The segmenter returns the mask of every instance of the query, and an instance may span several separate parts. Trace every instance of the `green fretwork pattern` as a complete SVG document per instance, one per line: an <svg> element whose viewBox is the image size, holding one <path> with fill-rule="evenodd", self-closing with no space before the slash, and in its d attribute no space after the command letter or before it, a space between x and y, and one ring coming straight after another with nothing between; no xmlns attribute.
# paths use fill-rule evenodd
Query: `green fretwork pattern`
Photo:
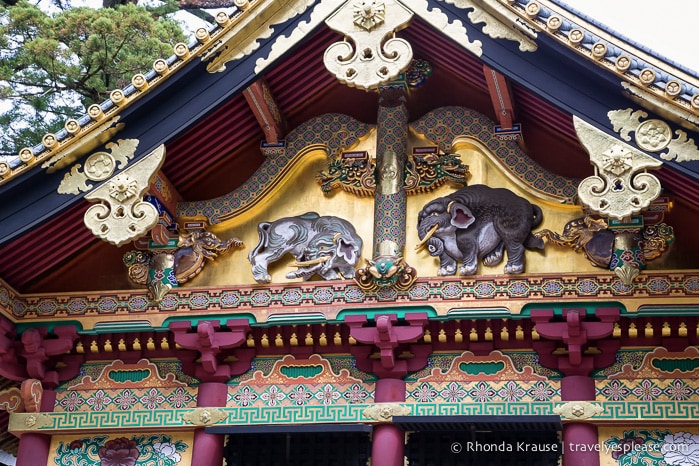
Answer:
<svg viewBox="0 0 699 466"><path fill-rule="evenodd" d="M158 409L154 410L142 410L94 412L12 413L10 421L10 431L17 434L24 432L66 433L74 430L91 431L131 432L135 430L156 431L194 427L186 419L197 414L194 409ZM264 406L216 408L223 416L217 425L240 425L355 422L372 423L363 412L374 404L362 404ZM686 422L699 418L699 401L659 401L653 402L613 401L595 401L602 409L602 413L593 417L597 422L631 422L656 424ZM554 415L554 408L562 405L561 401L500 402L494 401L481 403L445 402L404 403L410 410L410 415L421 416L489 415Z"/></svg>

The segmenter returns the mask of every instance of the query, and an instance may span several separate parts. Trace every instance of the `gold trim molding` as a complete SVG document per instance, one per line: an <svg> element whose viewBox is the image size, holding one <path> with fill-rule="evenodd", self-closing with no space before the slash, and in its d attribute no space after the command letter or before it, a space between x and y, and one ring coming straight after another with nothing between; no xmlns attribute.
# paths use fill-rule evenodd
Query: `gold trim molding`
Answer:
<svg viewBox="0 0 699 466"><path fill-rule="evenodd" d="M589 155L591 161L595 166L595 175L582 180L578 187L578 195L582 204L593 212L605 217L620 220L639 213L661 194L661 184L655 176L644 171L648 169L659 168L662 162L622 142L574 116L574 124L577 136Z"/></svg>
<svg viewBox="0 0 699 466"><path fill-rule="evenodd" d="M363 412L364 417L371 420L381 422L392 422L394 416L405 416L410 415L412 410L409 406L397 403L377 403L366 408Z"/></svg>
<svg viewBox="0 0 699 466"><path fill-rule="evenodd" d="M9 420L8 431L12 432L17 431L34 431L51 426L52 422L49 415L42 413L12 413Z"/></svg>
<svg viewBox="0 0 699 466"><path fill-rule="evenodd" d="M611 110L607 115L615 130L624 141L631 141L631 133L634 133L634 142L642 149L649 152L657 152L662 159L677 162L699 161L699 149L693 139L689 139L687 133L679 129L674 132L674 138L671 128L665 121L658 119L646 119L649 115L644 111L628 108L617 110Z"/></svg>
<svg viewBox="0 0 699 466"><path fill-rule="evenodd" d="M202 55L202 61L209 62L206 68L209 73L214 73L224 71L227 63L251 54L261 46L260 41L272 37L273 31L272 26L284 23L295 16L303 13L314 4L314 0L265 0L267 1L246 2L245 14L234 19L227 28L225 32L219 35L217 39ZM206 42L212 39L207 35L197 39Z"/></svg>
<svg viewBox="0 0 699 466"><path fill-rule="evenodd" d="M587 401L571 401L563 404L557 405L553 408L553 413L561 416L567 420L584 420L589 419L604 412L604 410L601 405Z"/></svg>
<svg viewBox="0 0 699 466"><path fill-rule="evenodd" d="M204 407L194 409L190 412L183 413L183 419L186 423L198 426L207 426L217 424L227 419L228 415L222 410L216 408Z"/></svg>
<svg viewBox="0 0 699 466"><path fill-rule="evenodd" d="M161 145L136 163L104 183L100 187L84 196L88 201L100 203L90 206L84 216L84 223L96 236L116 246L120 246L134 240L148 232L157 223L159 215L157 209L150 203L143 201L143 196L164 161L165 153L165 146Z"/></svg>

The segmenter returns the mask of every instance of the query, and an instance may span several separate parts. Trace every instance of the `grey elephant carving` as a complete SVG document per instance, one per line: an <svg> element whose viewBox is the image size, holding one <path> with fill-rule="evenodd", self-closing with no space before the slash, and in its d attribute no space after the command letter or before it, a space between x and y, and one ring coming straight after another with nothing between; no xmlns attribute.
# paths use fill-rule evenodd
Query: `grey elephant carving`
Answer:
<svg viewBox="0 0 699 466"><path fill-rule="evenodd" d="M348 278L354 276L354 269L360 258L362 246L362 240L348 221L334 216L320 216L313 211L294 217L285 217L272 222L263 222L258 225L259 243L249 254L248 258L251 264L254 278L258 283L268 283L272 280L268 270L270 263L277 261L287 254L293 255L296 260L292 265L299 268L295 271L290 272L285 276L290 279L301 278L308 280L316 274L326 280Z"/></svg>
<svg viewBox="0 0 699 466"><path fill-rule="evenodd" d="M430 254L439 258L440 262L439 275L452 275L456 273L458 261L462 263L459 271L459 275L472 275L477 272L479 259L486 265L491 266L500 263L507 251L507 261L503 272L510 274L523 273L525 266L525 248L534 249L544 249L543 240L533 235L531 230L540 224L543 218L542 210L536 205L504 188L493 188L483 185L471 185L463 188L451 194L431 201L425 205L418 215L418 234L420 241L417 246L418 250L426 246Z"/></svg>

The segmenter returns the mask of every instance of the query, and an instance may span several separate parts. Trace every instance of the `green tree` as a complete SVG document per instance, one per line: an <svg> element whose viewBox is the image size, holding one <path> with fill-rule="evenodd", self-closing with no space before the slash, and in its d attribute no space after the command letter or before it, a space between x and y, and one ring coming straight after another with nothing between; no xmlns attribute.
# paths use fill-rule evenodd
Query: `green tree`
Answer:
<svg viewBox="0 0 699 466"><path fill-rule="evenodd" d="M125 87L134 74L148 71L156 59L172 56L174 44L185 40L178 22L165 18L166 9L151 10L131 4L118 5L113 8L94 9L85 7L67 9L54 14L47 14L35 6L21 0L14 5L0 8L0 100L11 103L0 116L0 153L16 154L21 147L33 145L40 141L44 133L58 131L68 119L84 114L89 105L106 100L113 89Z"/></svg>

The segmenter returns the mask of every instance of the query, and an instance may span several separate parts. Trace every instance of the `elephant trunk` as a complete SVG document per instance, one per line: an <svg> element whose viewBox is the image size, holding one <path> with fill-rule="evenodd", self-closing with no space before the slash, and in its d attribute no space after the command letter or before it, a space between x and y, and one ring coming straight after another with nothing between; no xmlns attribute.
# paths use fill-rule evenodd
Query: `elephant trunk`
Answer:
<svg viewBox="0 0 699 466"><path fill-rule="evenodd" d="M321 264L327 262L330 258L330 256L322 256L317 258L305 261L296 261L288 266L292 267L305 267L313 265Z"/></svg>

